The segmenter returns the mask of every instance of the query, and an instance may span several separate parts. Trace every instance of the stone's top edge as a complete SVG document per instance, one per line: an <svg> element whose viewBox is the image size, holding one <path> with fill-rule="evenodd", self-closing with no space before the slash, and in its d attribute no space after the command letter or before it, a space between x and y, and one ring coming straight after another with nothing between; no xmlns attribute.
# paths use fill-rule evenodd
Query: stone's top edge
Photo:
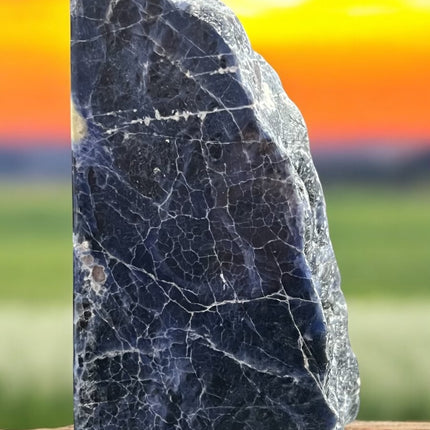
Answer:
<svg viewBox="0 0 430 430"><path fill-rule="evenodd" d="M310 158L309 140L305 122L300 111L288 96L277 73L259 52L254 51L246 31L238 18L232 10L220 0L208 0L204 2L200 0L169 0L176 6L210 25L225 41L235 55L238 62L238 70L237 74L251 99L256 115L256 119L267 129L279 129L279 123L292 120L298 126L294 128L300 136L280 132L281 138L275 134L271 136L278 146L286 155L291 156L292 152L298 150L303 153L305 158Z"/></svg>
<svg viewBox="0 0 430 430"><path fill-rule="evenodd" d="M231 43L232 43L234 39L237 41L246 42L244 47L251 53L251 47L249 39L244 29L239 20L231 8L229 8L226 4L219 0L208 0L203 3L199 0L170 0L172 4L173 4L180 9L184 10L193 15L206 22L216 29L219 35ZM236 26L232 29L222 24L228 21Z"/></svg>

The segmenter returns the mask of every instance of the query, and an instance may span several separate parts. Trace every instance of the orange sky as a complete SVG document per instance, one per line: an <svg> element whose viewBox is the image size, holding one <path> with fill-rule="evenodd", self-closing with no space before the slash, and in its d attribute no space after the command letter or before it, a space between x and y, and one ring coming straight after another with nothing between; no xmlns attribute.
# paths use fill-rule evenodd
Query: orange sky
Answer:
<svg viewBox="0 0 430 430"><path fill-rule="evenodd" d="M355 0L225 0L239 13L254 46L277 70L289 95L301 109L309 128L313 145L344 145L361 140L373 143L393 145L430 145L430 88L428 81L430 74L430 6L426 0L383 0L377 1ZM69 131L69 45L68 0L2 0L0 7L0 116L0 145L26 145L37 144L68 145Z"/></svg>

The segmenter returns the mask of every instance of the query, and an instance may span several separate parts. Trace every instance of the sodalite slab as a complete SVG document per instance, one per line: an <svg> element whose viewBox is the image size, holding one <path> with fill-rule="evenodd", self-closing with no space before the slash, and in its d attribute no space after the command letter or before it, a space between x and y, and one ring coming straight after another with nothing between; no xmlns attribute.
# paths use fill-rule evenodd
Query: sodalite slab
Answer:
<svg viewBox="0 0 430 430"><path fill-rule="evenodd" d="M348 342L346 305L339 286L339 274L328 233L323 194L309 153L307 132L301 114L285 94L274 70L251 49L247 36L233 13L217 0L72 0L72 68L74 191L75 430L235 430L340 429L357 414L359 381L356 361Z"/></svg>

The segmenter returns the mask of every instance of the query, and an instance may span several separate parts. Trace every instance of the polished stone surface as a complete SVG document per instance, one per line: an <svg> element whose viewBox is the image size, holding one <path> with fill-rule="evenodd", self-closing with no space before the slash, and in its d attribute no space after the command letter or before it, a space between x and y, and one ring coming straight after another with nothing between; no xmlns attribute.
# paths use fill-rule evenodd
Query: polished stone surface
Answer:
<svg viewBox="0 0 430 430"><path fill-rule="evenodd" d="M328 233L323 194L309 153L307 132L301 114L285 94L274 70L251 49L246 35L233 13L217 0L72 0L72 67L74 195L75 421L76 430L237 430L340 429L357 415L359 378L356 361L348 342L346 305L339 286L339 274Z"/></svg>

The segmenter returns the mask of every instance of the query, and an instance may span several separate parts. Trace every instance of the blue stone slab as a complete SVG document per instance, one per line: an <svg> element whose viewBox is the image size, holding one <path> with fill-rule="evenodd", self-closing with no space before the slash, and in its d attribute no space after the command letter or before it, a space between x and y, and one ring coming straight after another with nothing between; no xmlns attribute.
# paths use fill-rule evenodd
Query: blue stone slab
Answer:
<svg viewBox="0 0 430 430"><path fill-rule="evenodd" d="M341 429L357 415L359 382L357 364L348 341L346 305L340 287L339 274L328 233L323 194L310 155L306 128L301 114L286 95L274 70L251 49L247 36L233 13L217 0L72 0L72 84L74 231L74 377L76 430L312 430Z"/></svg>

